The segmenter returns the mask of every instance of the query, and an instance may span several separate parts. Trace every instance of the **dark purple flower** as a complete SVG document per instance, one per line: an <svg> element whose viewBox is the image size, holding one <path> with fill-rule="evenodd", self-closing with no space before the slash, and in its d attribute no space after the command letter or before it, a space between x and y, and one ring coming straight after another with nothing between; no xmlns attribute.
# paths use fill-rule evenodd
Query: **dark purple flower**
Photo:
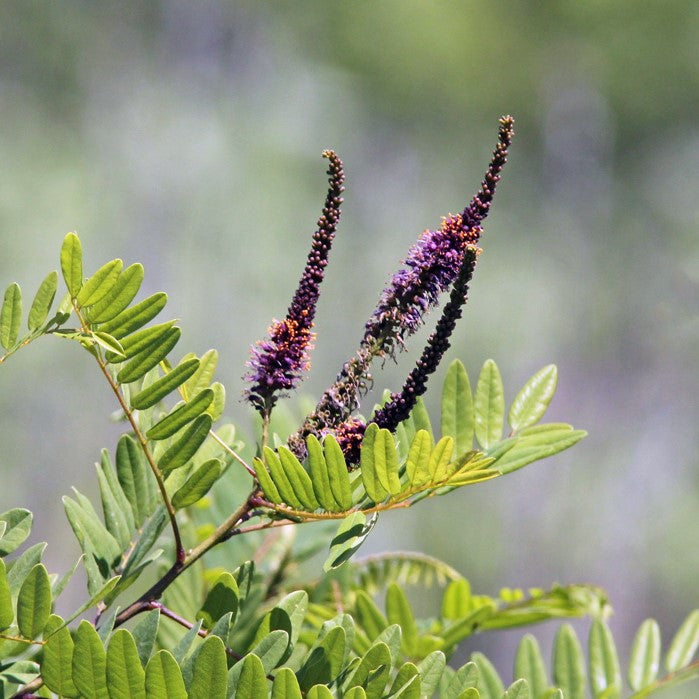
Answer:
<svg viewBox="0 0 699 699"><path fill-rule="evenodd" d="M281 321L275 320L268 330L267 338L258 342L251 348L250 359L246 365L251 369L244 378L253 385L244 392L245 397L264 415L269 415L280 393L292 390L299 384L310 365L309 357L314 335L312 331L319 291L340 215L344 177L343 164L333 151L325 150L322 155L330 161L328 172L329 186L324 208L317 224L307 262L285 319Z"/></svg>
<svg viewBox="0 0 699 699"><path fill-rule="evenodd" d="M290 438L289 445L299 457L305 454L305 437L309 434L321 435L332 431L360 433L356 423L352 421L351 414L359 405L359 399L371 382L370 365L374 358L395 355L396 346L402 347L405 338L416 331L424 321L425 314L439 302L440 295L454 286L450 300L418 364L408 377L401 392L393 395L391 401L373 418L379 425L394 430L398 423L407 417L417 398L424 391L427 378L435 369L449 345L449 338L465 300L467 288L480 250L477 246L482 232L481 224L487 215L514 132L512 116L501 117L497 145L479 190L462 213L445 217L438 229L425 231L411 248L402 268L395 273L381 296L377 307L365 326L365 332L356 355L345 363L334 384L326 390L315 409L307 418L297 433ZM350 451L355 452L354 441Z"/></svg>
<svg viewBox="0 0 699 699"><path fill-rule="evenodd" d="M418 362L408 376L400 392L392 394L390 400L376 412L370 422L375 422L381 427L393 432L399 424L409 416L419 396L424 394L429 376L436 370L443 356L450 346L450 337L458 320L462 314L462 306L467 301L468 284L474 272L478 250L475 246L469 246L465 253L461 267L451 291L449 300L445 306L434 331L430 336Z"/></svg>

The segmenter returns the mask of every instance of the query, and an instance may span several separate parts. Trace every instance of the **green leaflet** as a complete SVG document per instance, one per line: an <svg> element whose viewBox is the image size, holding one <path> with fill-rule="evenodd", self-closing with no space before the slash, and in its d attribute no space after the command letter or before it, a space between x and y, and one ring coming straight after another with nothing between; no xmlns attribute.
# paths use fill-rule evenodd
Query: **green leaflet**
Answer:
<svg viewBox="0 0 699 699"><path fill-rule="evenodd" d="M109 532L102 523L88 500L75 491L78 501L67 496L63 496L64 509L72 529L84 553L92 553L111 567L117 562L121 555L121 549L117 541Z"/></svg>
<svg viewBox="0 0 699 699"><path fill-rule="evenodd" d="M391 624L397 624L401 627L402 633L402 638L401 647L406 657L411 657L414 655L418 640L418 632L413 611L403 590L397 583L392 583L388 588L386 592L386 613L387 621Z"/></svg>
<svg viewBox="0 0 699 699"><path fill-rule="evenodd" d="M158 466L165 477L175 470L187 464L208 437L212 424L212 417L205 413L197 416L186 429L182 435L164 452L158 461Z"/></svg>
<svg viewBox="0 0 699 699"><path fill-rule="evenodd" d="M98 463L96 468L102 506L106 528L114 537L118 542L122 550L127 549L131 539L131 533L133 530L133 517L130 505L126 508L122 508L123 502L118 502L111 485L108 481L106 475ZM119 489L123 498L123 492L119 487Z"/></svg>
<svg viewBox="0 0 699 699"><path fill-rule="evenodd" d="M430 478L430 472L429 465L433 444L432 438L428 432L424 430L419 430L415 435L410 446L406 463L406 471L412 486L420 486L429 482Z"/></svg>
<svg viewBox="0 0 699 699"><path fill-rule="evenodd" d="M557 367L552 364L544 367L531 377L517 395L510 407L508 414L508 421L513 432L517 432L538 422L544 415L555 392L557 384Z"/></svg>
<svg viewBox="0 0 699 699"><path fill-rule="evenodd" d="M636 633L632 648L628 671L628 679L630 687L634 690L638 691L654 682L657 677L660 664L661 643L659 626L655 620L647 619L641 625Z"/></svg>
<svg viewBox="0 0 699 699"><path fill-rule="evenodd" d="M222 474L222 465L220 459L214 458L208 460L201 465L175 493L172 498L172 503L175 508L180 509L194 504L203 498Z"/></svg>
<svg viewBox="0 0 699 699"><path fill-rule="evenodd" d="M268 695L268 688L266 674L261 661L255 654L250 653L244 658L236 687L235 695L236 699L267 699Z"/></svg>
<svg viewBox="0 0 699 699"><path fill-rule="evenodd" d="M177 644L172 650L172 654L179 665L183 663L194 641L197 637L202 625L201 621L197 621L181 638Z"/></svg>
<svg viewBox="0 0 699 699"><path fill-rule="evenodd" d="M446 658L443 652L436 650L423 659L417 666L420 674L421 694L427 696L431 696L437 687L443 671L446 665Z"/></svg>
<svg viewBox="0 0 699 699"><path fill-rule="evenodd" d="M54 300L57 288L58 275L56 271L51 271L42 282L33 300L28 317L28 327L30 331L38 330L46 320L52 304Z"/></svg>
<svg viewBox="0 0 699 699"><path fill-rule="evenodd" d="M87 699L108 699L109 695L106 680L106 651L94 627L88 621L82 620L79 625L74 637L74 648L72 664L72 679L81 696Z"/></svg>
<svg viewBox="0 0 699 699"><path fill-rule="evenodd" d="M388 646L382 642L377 642L369 648L362 658L347 685L347 689L354 687L364 687L367 697L383 697L383 690L389 678L392 664L392 657Z"/></svg>
<svg viewBox="0 0 699 699"><path fill-rule="evenodd" d="M317 499L323 509L329 512L338 512L342 510L335 499L330 483L328 466L320 443L316 437L312 434L307 438L308 464L312 479L312 486Z"/></svg>
<svg viewBox="0 0 699 699"><path fill-rule="evenodd" d="M153 609L142 616L140 621L136 625L132 631L138 654L141 665L145 667L149 660L153 651L159 625L160 613L159 609Z"/></svg>
<svg viewBox="0 0 699 699"><path fill-rule="evenodd" d="M107 528L119 542L123 550L127 548L131 538L131 534L136 527L131 504L127 498L118 480L117 474L106 449L102 449L100 464L96 464L105 523Z"/></svg>
<svg viewBox="0 0 699 699"><path fill-rule="evenodd" d="M125 629L117 629L111 636L106 656L106 674L110 699L146 699L145 682L145 672L141 664L135 641L131 633Z"/></svg>
<svg viewBox="0 0 699 699"><path fill-rule="evenodd" d="M281 463L281 465L296 496L302 504L302 508L308 511L314 511L320 507L313 490L313 486L310 477L294 454L287 447L281 446L277 450Z"/></svg>
<svg viewBox="0 0 699 699"><path fill-rule="evenodd" d="M4 560L0 557L0 631L10 627L14 619L14 614L12 602L12 597L7 577L6 568Z"/></svg>
<svg viewBox="0 0 699 699"><path fill-rule="evenodd" d="M590 683L596 697L603 693L606 699L614 699L620 695L622 687L621 673L616 648L608 626L601 620L595 619L592 624L589 636L589 661Z"/></svg>
<svg viewBox="0 0 699 699"><path fill-rule="evenodd" d="M486 656L478 652L472 654L471 659L476 665L478 669L478 679L477 688L482 697L486 697L501 698L505 690L504 686L494 666Z"/></svg>
<svg viewBox="0 0 699 699"><path fill-rule="evenodd" d="M39 562L46 547L46 543L42 542L34 545L25 550L19 557L15 559L9 570L7 570L7 579L13 601L16 601L20 588L30 570Z"/></svg>
<svg viewBox="0 0 699 699"><path fill-rule="evenodd" d="M488 359L483 365L477 382L474 399L475 420L474 425L476 439L483 449L488 449L502 438L504 418L504 391L502 381L498 367L492 359Z"/></svg>
<svg viewBox="0 0 699 699"><path fill-rule="evenodd" d="M98 302L106 296L114 286L123 268L123 263L121 259L114 259L104 265L91 277L84 282L77 296L76 302L79 307L90 306Z"/></svg>
<svg viewBox="0 0 699 699"><path fill-rule="evenodd" d="M294 509L303 511L304 507L297 495L285 470L282 466L280 458L271 448L265 447L264 452L265 462L269 471L269 475L283 501Z"/></svg>
<svg viewBox="0 0 699 699"><path fill-rule="evenodd" d="M450 462L454 447L454 443L452 437L442 437L436 445L430 456L428 465L428 469L430 476L430 482L435 483L440 483L446 479Z"/></svg>
<svg viewBox="0 0 699 699"><path fill-rule="evenodd" d="M325 460L328 473L328 477L333 498L339 507L339 511L347 511L352 507L353 501L348 468L341 448L333 435L327 435L324 440L323 444Z"/></svg>
<svg viewBox="0 0 699 699"><path fill-rule="evenodd" d="M327 634L311 651L297 675L302 691L306 691L318 684L328 684L335 680L342 668L345 655L346 643L346 636L345 629L341 626L334 626Z"/></svg>
<svg viewBox="0 0 699 699"><path fill-rule="evenodd" d="M333 699L333 695L334 696L328 687L322 684L317 684L319 685L315 685L309 689L306 695L307 699Z"/></svg>
<svg viewBox="0 0 699 699"><path fill-rule="evenodd" d="M121 272L113 285L101 300L85 310L86 319L93 324L104 323L111 320L128 307L140 288L144 275L144 271L140 262L131 265Z"/></svg>
<svg viewBox="0 0 699 699"><path fill-rule="evenodd" d="M226 394L224 385L219 382L214 382L210 388L214 393L214 397L211 404L207 409L207 413L211 415L213 421L217 420L222 416L225 406L225 402Z"/></svg>
<svg viewBox="0 0 699 699"><path fill-rule="evenodd" d="M401 699L419 699L422 693L420 673L416 665L410 661L402 665L397 673L389 693L390 697L401 697Z"/></svg>
<svg viewBox="0 0 699 699"><path fill-rule="evenodd" d="M51 615L45 627L45 636L48 640L44 647L43 657L41 663L41 674L46 685L52 691L60 696L67 697L78 697L78 691L72 679L72 661L74 649L74 643L70 632L60 617L56 615Z"/></svg>
<svg viewBox="0 0 699 699"><path fill-rule="evenodd" d="M39 563L32 568L22 584L19 593L17 603L17 622L20 633L26 638L35 639L39 637L45 626L51 613L52 603L51 585L47 571L43 564Z"/></svg>
<svg viewBox="0 0 699 699"><path fill-rule="evenodd" d="M281 661L287 658L289 649L289 635L286 631L279 629L270 631L261 641L248 652L254 655L261 661L265 675L270 674L277 666ZM244 658L235 663L230 669L228 675L229 695L230 697L230 690L238 685L238 681L244 665Z"/></svg>
<svg viewBox="0 0 699 699"><path fill-rule="evenodd" d="M126 497L132 508L135 526L140 527L145 519L153 512L158 498L155 479L146 461L141 448L131 436L124 434L118 441L115 460L118 481Z"/></svg>
<svg viewBox="0 0 699 699"><path fill-rule="evenodd" d="M228 673L224 643L216 636L208 636L202 644L195 661L189 693L189 697L207 697L207 699L226 699L227 693L227 677Z"/></svg>
<svg viewBox="0 0 699 699"><path fill-rule="evenodd" d="M454 360L447 371L442 391L441 408L441 436L451 436L454 440L456 454L460 455L472 449L474 426L474 408L470 383L465 367L461 361Z"/></svg>
<svg viewBox="0 0 699 699"><path fill-rule="evenodd" d="M144 326L157 315L165 307L167 300L167 295L163 292L159 292L148 297L134 306L127 308L116 316L108 321L100 325L100 330L110 334L116 338L120 339Z"/></svg>
<svg viewBox="0 0 699 699"><path fill-rule="evenodd" d="M106 349L111 356L118 356L122 358L124 357L124 350L120 342L110 335L100 331L94 331L85 337Z"/></svg>
<svg viewBox="0 0 699 699"><path fill-rule="evenodd" d="M456 671L450 681L444 694L443 699L461 699L464 697L469 697L469 699L478 699L479 694L476 688L479 676L477 665L473 662L468 662ZM470 695L466 693L473 689Z"/></svg>
<svg viewBox="0 0 699 699"><path fill-rule="evenodd" d="M22 508L14 508L5 512L0 515L0 521L5 522L7 526L0 540L0 556L4 556L9 554L16 550L25 540L30 534L33 518L32 514L29 510Z"/></svg>
<svg viewBox="0 0 699 699"><path fill-rule="evenodd" d="M174 369L135 395L131 397L131 407L137 410L143 410L155 405L190 378L197 370L200 363L197 358L193 358L182 362Z"/></svg>
<svg viewBox="0 0 699 699"><path fill-rule="evenodd" d="M370 640L374 641L389 625L388 621L381 612L369 595L362 590L358 590L356 594L355 605L355 618L359 627L362 628Z"/></svg>
<svg viewBox="0 0 699 699"><path fill-rule="evenodd" d="M162 649L152 656L146 667L145 684L148 699L187 699L187 694L181 671L178 664L173 655L169 651Z"/></svg>
<svg viewBox="0 0 699 699"><path fill-rule="evenodd" d="M308 594L303 590L298 590L288 594L281 600L277 604L273 610L278 609L284 612L288 619L290 624L290 644L295 645L298 640L299 633L308 608ZM271 615L267 614L260 627L260 629L263 633L258 632L259 637L258 642L272 630L274 630L270 625Z"/></svg>
<svg viewBox="0 0 699 699"><path fill-rule="evenodd" d="M119 383L130 383L142 377L151 369L159 364L175 346L179 340L181 333L181 329L175 326L167 329L158 339L130 359L119 372L116 378Z"/></svg>
<svg viewBox="0 0 699 699"><path fill-rule="evenodd" d="M188 403L184 403L176 407L169 413L152 427L147 431L147 438L154 440L160 440L168 438L174 434L188 423L205 411L213 399L213 391L208 388L203 390L193 398Z"/></svg>
<svg viewBox="0 0 699 699"><path fill-rule="evenodd" d="M359 686L355 686L350 689L343 695L344 699L366 699L366 693L364 689ZM299 693L299 697L301 696Z"/></svg>
<svg viewBox="0 0 699 699"><path fill-rule="evenodd" d="M107 356L107 360L113 363L117 363L134 357L145 350L154 351L158 344L167 333L176 321L172 320L166 322L146 327L126 336L122 339L120 344L122 349L120 357L112 354Z"/></svg>
<svg viewBox="0 0 699 699"><path fill-rule="evenodd" d="M380 503L387 497L388 492L382 484L378 474L375 461L374 446L379 430L378 425L372 423L367 427L362 444L360 460L360 468L362 480L367 493L374 503Z"/></svg>
<svg viewBox="0 0 699 699"><path fill-rule="evenodd" d="M502 694L502 699L530 699L530 691L528 682L524 679L518 679Z"/></svg>
<svg viewBox="0 0 699 699"><path fill-rule="evenodd" d="M253 461L257 479L267 499L274 504L282 504L284 500L273 481L263 462L256 456Z"/></svg>
<svg viewBox="0 0 699 699"><path fill-rule="evenodd" d="M391 495L397 495L401 490L401 485L398 473L398 457L393 436L387 429L380 429L375 437L373 445L374 468L379 481L382 487Z"/></svg>
<svg viewBox="0 0 699 699"><path fill-rule="evenodd" d="M290 668L282 668L275 676L271 697L273 699L302 699L301 691L298 682L294 673ZM345 697L350 696L345 693Z"/></svg>
<svg viewBox="0 0 699 699"><path fill-rule="evenodd" d="M185 398L197 394L202 390L210 386L218 361L218 352L214 349L210 349L202 355L198 369L190 379L184 384ZM191 355L183 357L183 361L190 358Z"/></svg>
<svg viewBox="0 0 699 699"><path fill-rule="evenodd" d="M231 623L234 623L238 610L240 594L237 583L231 573L223 571L209 591L203 605L196 615L197 620L201 619L204 628L211 629L216 622L227 613L231 612Z"/></svg>
<svg viewBox="0 0 699 699"><path fill-rule="evenodd" d="M583 430L575 430L566 425L566 429L555 430L528 435L520 435L509 449L501 457L496 459L493 465L501 474L511 473L531 463L551 456L572 446L584 438L588 433Z"/></svg>
<svg viewBox="0 0 699 699"><path fill-rule="evenodd" d="M78 237L74 232L70 232L65 236L60 253L60 259L61 269L68 291L72 298L76 298L81 288L83 282L82 269L82 250L80 241Z"/></svg>
<svg viewBox="0 0 699 699"><path fill-rule="evenodd" d="M545 664L536 638L530 634L526 634L520 642L517 651L515 661L515 669L514 676L517 678L523 678L527 680L530 692L533 698L543 696L546 690L549 686Z"/></svg>
<svg viewBox="0 0 699 699"><path fill-rule="evenodd" d="M555 638L553 650L553 678L555 686L561 688L566 699L585 699L586 679L584 657L575 630L568 624L563 624L558 631Z"/></svg>
<svg viewBox="0 0 699 699"><path fill-rule="evenodd" d="M462 578L450 582L447 586L443 595L441 606L441 615L443 619L452 621L463 618L473 610L473 601L469 580Z"/></svg>
<svg viewBox="0 0 699 699"><path fill-rule="evenodd" d="M687 617L678 630L672 640L665 659L665 666L668 672L674 672L682 668L691 661L699 646L699 609L695 610Z"/></svg>
<svg viewBox="0 0 699 699"><path fill-rule="evenodd" d="M8 350L14 346L17 340L21 321L22 306L21 291L18 284L12 283L5 292L2 306L0 310L0 345Z"/></svg>
<svg viewBox="0 0 699 699"><path fill-rule="evenodd" d="M366 515L360 510L349 514L341 523L335 535L331 541L329 553L323 567L326 572L341 565L354 555L372 530L378 518L378 514L374 513L367 522Z"/></svg>

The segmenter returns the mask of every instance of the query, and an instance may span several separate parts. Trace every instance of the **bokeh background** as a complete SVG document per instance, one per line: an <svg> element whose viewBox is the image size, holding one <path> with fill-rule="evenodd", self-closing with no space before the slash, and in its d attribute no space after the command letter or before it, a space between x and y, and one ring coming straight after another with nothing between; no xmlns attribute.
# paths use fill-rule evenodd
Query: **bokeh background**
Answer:
<svg viewBox="0 0 699 699"><path fill-rule="evenodd" d="M412 0L277 3L266 1L181 0L108 3L27 0L0 4L0 282L18 281L29 300L46 272L57 267L61 239L75 229L83 241L88 272L114 257L146 264L145 291L168 290L170 315L182 319L182 351L220 349L219 376L229 388L228 416L250 432L250 410L237 399L248 348L285 309L300 273L326 190L323 148L334 147L347 165L345 207L320 305L312 373L302 391L317 397L353 350L381 289L418 233L464 205L475 191L491 152L500 114L515 114L517 137L486 231L470 300L449 356L462 358L473 379L488 356L499 363L510 400L525 379L546 363L558 363L561 381L549 416L589 430L589 437L572 450L505 478L382 519L366 550L418 549L441 557L469 577L475 590L493 594L501 587L589 581L607 588L616 613L610 622L627 656L632 632L646 616L656 616L666 639L699 600L699 438L699 318L699 4L691 0L417 2ZM36 512L34 540L49 539L49 568L62 571L77 552L57 497L73 486L94 493L93 463L116 438L109 392L73 345L48 338L13 357L0 371L0 511L23 504ZM515 641L505 634L476 639L508 673ZM397 388L420 348L419 338L398 364L377 375L377 386Z"/></svg>

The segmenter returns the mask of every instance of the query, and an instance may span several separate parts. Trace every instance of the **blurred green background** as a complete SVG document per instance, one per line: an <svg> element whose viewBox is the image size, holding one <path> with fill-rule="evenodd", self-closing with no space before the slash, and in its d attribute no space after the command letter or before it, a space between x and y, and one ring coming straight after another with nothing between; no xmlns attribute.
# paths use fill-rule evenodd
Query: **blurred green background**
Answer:
<svg viewBox="0 0 699 699"><path fill-rule="evenodd" d="M0 4L0 282L18 281L29 299L48 270L56 268L64 233L76 229L83 242L88 272L114 256L146 265L145 291L168 290L170 315L182 319L182 351L220 349L219 376L229 388L228 416L250 431L250 410L237 399L248 348L287 309L325 193L324 147L335 148L347 166L346 202L319 309L313 371L302 391L317 397L355 347L381 289L419 232L438 224L440 215L461 210L477 187L493 146L500 114L515 115L517 135L486 231L468 306L449 356L462 358L473 379L488 356L500 364L509 400L529 374L551 361L560 367L559 391L549 414L591 433L577 448L511 476L382 519L366 550L421 549L443 558L470 578L475 589L494 595L500 587L588 581L607 588L616 611L611 625L628 653L631 632L649 614L659 619L666 639L699 599L698 507L699 337L699 5L692 0L528 1L225 2L221 0L107 3L27 0ZM36 511L35 540L49 539L49 569L64 570L77 551L57 498L72 486L94 493L92 464L119 433L107 418L113 407L108 391L75 347L47 339L12 358L0 371L0 510L21 505ZM400 363L376 374L378 388L399 386L421 346L418 337ZM476 644L508 668L516 635L479 637Z"/></svg>

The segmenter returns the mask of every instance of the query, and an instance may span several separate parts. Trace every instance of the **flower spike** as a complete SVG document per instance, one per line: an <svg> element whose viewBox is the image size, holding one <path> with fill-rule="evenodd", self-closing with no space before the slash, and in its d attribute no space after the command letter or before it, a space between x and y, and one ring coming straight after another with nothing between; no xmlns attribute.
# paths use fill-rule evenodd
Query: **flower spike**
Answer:
<svg viewBox="0 0 699 699"><path fill-rule="evenodd" d="M329 187L322 213L317 223L317 229L313 235L312 244L303 273L284 320L274 320L267 333L267 338L252 346L247 364L250 369L244 379L252 384L243 394L263 416L268 417L278 398L280 393L292 390L299 384L310 365L309 357L314 335L312 331L319 291L340 216L344 178L343 163L332 150L326 150L321 154L329 160Z"/></svg>
<svg viewBox="0 0 699 699"><path fill-rule="evenodd" d="M475 246L468 246L459 273L450 294L450 298L444 309L434 331L430 336L420 358L408 376L400 392L392 394L390 401L377 411L370 422L375 422L381 427L393 432L399 424L409 416L418 398L425 392L428 378L437 368L443 356L450 347L450 337L462 313L462 308L467 299L468 285L475 269L478 250Z"/></svg>
<svg viewBox="0 0 699 699"><path fill-rule="evenodd" d="M368 321L357 354L345 363L334 384L326 390L315 409L307 418L297 433L290 438L289 445L300 457L305 453L305 437L309 434L321 435L328 432L336 432L348 445L348 451L355 451L362 432L362 425L350 418L371 379L369 372L371 362L377 357L395 356L396 348L401 349L405 339L421 326L428 311L438 304L440 295L455 285L452 297L418 365L408 378L403 389L373 420L392 430L409 413L417 396L423 392L427 376L434 371L449 343L448 339L463 303L479 250L477 246L482 232L481 224L488 214L495 190L514 134L512 117L506 116L500 119L497 144L479 190L462 213L445 217L438 229L425 231L411 248L402 268L396 272L382 294L376 309Z"/></svg>

